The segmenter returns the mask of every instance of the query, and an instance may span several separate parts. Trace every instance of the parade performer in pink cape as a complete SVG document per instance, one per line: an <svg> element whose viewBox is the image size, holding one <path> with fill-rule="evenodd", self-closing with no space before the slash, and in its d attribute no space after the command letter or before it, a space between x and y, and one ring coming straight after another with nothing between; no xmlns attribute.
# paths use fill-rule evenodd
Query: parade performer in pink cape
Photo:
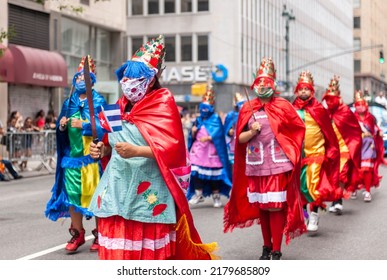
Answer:
<svg viewBox="0 0 387 280"><path fill-rule="evenodd" d="M91 154L95 159L110 155L110 159L91 202L90 209L99 219L98 225L100 246L99 255L100 259L141 260L190 259L210 260L216 257L213 253L217 243L203 244L195 226L185 194L190 171L189 165L187 161L186 150L180 115L172 93L167 89L160 86L158 79L161 73L165 52L163 35L143 45L135 54L116 71L124 95L118 100L122 122L122 130L106 134L102 142L90 145Z"/></svg>

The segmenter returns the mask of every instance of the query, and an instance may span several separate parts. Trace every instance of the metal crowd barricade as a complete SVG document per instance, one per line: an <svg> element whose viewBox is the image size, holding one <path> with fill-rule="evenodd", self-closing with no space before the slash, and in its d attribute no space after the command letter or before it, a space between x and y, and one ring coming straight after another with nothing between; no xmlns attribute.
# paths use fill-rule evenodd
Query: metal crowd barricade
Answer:
<svg viewBox="0 0 387 280"><path fill-rule="evenodd" d="M23 131L19 132L8 132L2 136L0 149L0 153L4 159L11 161L14 165L18 165L20 166L23 161L29 163L33 162L39 164L34 170L40 171L43 167L50 173L54 173L56 164L56 134L55 130L45 130L37 132L27 132Z"/></svg>

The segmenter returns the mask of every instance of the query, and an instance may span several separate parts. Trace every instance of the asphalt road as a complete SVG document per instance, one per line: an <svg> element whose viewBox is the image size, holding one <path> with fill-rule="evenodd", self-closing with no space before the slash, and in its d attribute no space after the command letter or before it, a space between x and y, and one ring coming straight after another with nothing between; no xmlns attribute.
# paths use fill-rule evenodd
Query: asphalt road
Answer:
<svg viewBox="0 0 387 280"><path fill-rule="evenodd" d="M89 251L92 240L91 231L94 227L94 220L85 221L86 236L88 241L74 254L69 254L63 249L70 237L68 229L70 223L68 219L55 222L48 220L44 215L45 206L50 197L50 193L54 180L54 175L46 175L9 182L0 182L0 247L0 260L24 260L28 259L43 260L98 260L97 254ZM318 233L312 234L306 234L291 241L289 245L283 244L283 260L387 260L387 199L386 178L384 178L380 188L372 190L373 199L371 203L365 203L360 195L357 200L344 200L344 209L342 217L327 212L320 214L320 221ZM212 207L212 202L209 197L204 203L191 207L196 226L204 242L218 242L219 248L218 255L224 260L257 260L261 254L262 239L259 225L243 229L236 229L231 233L223 233L223 208L217 209ZM381 173L387 178L387 167L381 167ZM225 204L226 198L222 198Z"/></svg>

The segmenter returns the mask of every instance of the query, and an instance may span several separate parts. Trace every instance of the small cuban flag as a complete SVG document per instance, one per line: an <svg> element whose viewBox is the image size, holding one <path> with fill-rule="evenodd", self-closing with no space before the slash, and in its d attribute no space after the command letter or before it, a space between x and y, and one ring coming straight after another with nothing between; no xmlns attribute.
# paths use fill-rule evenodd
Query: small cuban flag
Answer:
<svg viewBox="0 0 387 280"><path fill-rule="evenodd" d="M105 104L107 105L102 105L97 108L98 112L98 116L101 126L103 129L105 133L120 131L122 130L122 125L121 114L120 109L118 104Z"/></svg>

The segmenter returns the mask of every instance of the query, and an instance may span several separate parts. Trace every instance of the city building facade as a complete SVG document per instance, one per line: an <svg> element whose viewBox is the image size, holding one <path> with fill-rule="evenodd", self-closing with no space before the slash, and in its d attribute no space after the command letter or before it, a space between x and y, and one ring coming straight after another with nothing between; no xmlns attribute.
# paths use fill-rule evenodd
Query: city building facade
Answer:
<svg viewBox="0 0 387 280"><path fill-rule="evenodd" d="M351 102L353 90L353 53L335 55L353 48L352 28L353 18L352 0L337 1L315 0L308 1L296 0L128 0L127 42L129 58L143 42L162 33L165 37L167 49L165 68L161 82L173 91L179 105L194 111L201 97L192 94L193 85L205 83L211 78L216 96L216 110L225 112L232 108L232 98L235 93L248 91L260 62L263 57L273 57L277 71L277 79L282 96L293 98L293 88L301 71L308 70L312 72L315 79L317 96L321 97L334 74L340 76L341 89L345 102ZM294 17L288 18L289 13ZM286 35L289 40L286 44Z"/></svg>
<svg viewBox="0 0 387 280"><path fill-rule="evenodd" d="M354 0L353 25L353 32L354 48L361 50L354 54L354 64L355 90L361 90L369 95L369 99L373 99L381 91L385 91L387 85L385 77L387 68L384 62L379 60L381 55L384 57L385 50L387 50L387 34L386 32L387 20L385 16L387 12L387 7L385 1L381 0L369 1Z"/></svg>
<svg viewBox="0 0 387 280"><path fill-rule="evenodd" d="M88 0L59 0L53 1L9 0L0 2L0 29L13 35L3 40L2 47L5 53L0 59L0 119L5 125L8 114L13 111L18 111L25 117L35 117L36 112L42 109L46 112L52 110L58 114L65 98L69 96L73 77L83 56L90 54L96 65L97 83L95 87L110 102L114 102L119 90L114 71L126 58L125 42L124 37L126 33L126 2L119 0L100 1Z"/></svg>

